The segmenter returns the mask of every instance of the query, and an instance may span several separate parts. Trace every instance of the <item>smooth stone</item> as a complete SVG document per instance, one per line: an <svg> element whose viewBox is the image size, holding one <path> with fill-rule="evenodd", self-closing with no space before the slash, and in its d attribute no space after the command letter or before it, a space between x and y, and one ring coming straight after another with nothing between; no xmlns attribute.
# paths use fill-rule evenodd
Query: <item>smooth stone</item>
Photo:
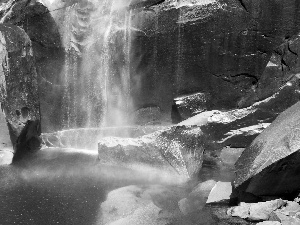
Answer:
<svg viewBox="0 0 300 225"><path fill-rule="evenodd" d="M229 166L234 166L235 163L238 159L244 150L244 148L234 148L227 147L223 148L220 154L220 157L223 163Z"/></svg>
<svg viewBox="0 0 300 225"><path fill-rule="evenodd" d="M0 165L8 165L12 163L13 157L14 156L13 152L9 151L0 151Z"/></svg>
<svg viewBox="0 0 300 225"><path fill-rule="evenodd" d="M143 188L137 186L131 185L133 186L128 186L117 189L112 191L108 193L106 201L102 203L100 208L101 212L101 221L105 224L113 222L131 215L138 209L146 206L151 203L151 200L144 197L144 192Z"/></svg>
<svg viewBox="0 0 300 225"><path fill-rule="evenodd" d="M222 201L227 200L229 200L232 193L232 186L230 182L219 182L221 181L217 182L210 192L207 200L206 203L213 203Z"/></svg>

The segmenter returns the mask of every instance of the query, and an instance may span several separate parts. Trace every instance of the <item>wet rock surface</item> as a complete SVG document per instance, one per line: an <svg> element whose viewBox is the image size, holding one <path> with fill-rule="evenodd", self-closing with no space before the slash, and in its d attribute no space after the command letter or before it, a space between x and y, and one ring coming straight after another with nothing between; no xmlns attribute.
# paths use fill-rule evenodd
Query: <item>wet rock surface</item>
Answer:
<svg viewBox="0 0 300 225"><path fill-rule="evenodd" d="M57 147L72 148L83 149L96 150L98 146L98 141L105 137L135 138L152 133L156 132L156 131L165 129L165 126L152 126L139 126L117 127L90 128L73 129L60 131L52 133L44 133L40 136L43 140L43 143L48 147Z"/></svg>
<svg viewBox="0 0 300 225"><path fill-rule="evenodd" d="M239 148L247 147L265 128L269 126L280 113L299 101L300 94L299 89L299 79L297 75L292 77L290 81L285 84L272 96L262 101L256 103L247 108L224 111L213 110L204 112L190 118L178 124L181 125L195 125L200 126L203 133L207 136L206 140L208 144L207 148L216 149L228 146Z"/></svg>
<svg viewBox="0 0 300 225"><path fill-rule="evenodd" d="M65 52L61 39L61 34L59 33L58 26L45 6L41 3L37 1L17 1L13 0L6 3L2 4L0 8L1 23L13 25L17 26L23 29L31 41L32 49L31 54L35 59L33 65L36 71L37 80L39 88L39 102L42 115L43 113L42 122L44 132L57 130L62 128L61 122L62 120L62 111L63 81L61 78L61 73L63 68ZM16 69L20 69L18 66Z"/></svg>
<svg viewBox="0 0 300 225"><path fill-rule="evenodd" d="M204 93L195 93L195 94L183 96L175 98L173 102L171 116L173 124L174 123L178 123L195 115L208 110L207 103L209 100L210 96Z"/></svg>
<svg viewBox="0 0 300 225"><path fill-rule="evenodd" d="M162 115L161 111L159 107L151 106L147 107L144 107L135 111L131 117L132 122L135 124L147 126L148 125L158 125L162 123Z"/></svg>
<svg viewBox="0 0 300 225"><path fill-rule="evenodd" d="M156 104L166 111L170 111L173 98L184 94L201 93L206 93L211 97L206 104L209 110L216 109L233 109L237 107L247 107L274 94L286 80L289 72L286 65L297 61L297 50L288 51L286 47L285 51L278 51L281 45L287 46L293 41L299 30L299 5L293 1L280 2L276 1L261 2L254 0L247 1L188 1L163 1L143 11L139 11L135 16L134 23L137 29L143 31L135 33L136 37L132 44L135 48L136 54L133 61L139 61L135 71L142 85L142 90L133 88L134 96L139 96L134 99L137 105L147 102ZM274 63L278 68L276 73L268 72L273 66L266 68L268 62L273 61L274 55L279 59L278 63ZM282 67L287 68L280 71Z"/></svg>
<svg viewBox="0 0 300 225"><path fill-rule="evenodd" d="M40 146L40 141L35 141L39 139L40 131L40 112L39 101L38 82L31 42L24 30L17 26L6 24L0 24L1 40L1 62L3 69L1 72L1 107L5 114L5 118L7 122L10 137L13 147L15 153L38 150ZM30 125L34 122L34 126ZM20 137L25 135L25 138ZM33 142L37 142L34 145Z"/></svg>
<svg viewBox="0 0 300 225"><path fill-rule="evenodd" d="M187 177L192 177L196 176L201 168L203 160L203 142L200 127L173 127L148 135L143 136L140 138L133 139L127 138L128 139L113 138L105 138L100 141L98 145L99 160L104 163L121 164L146 164L165 168Z"/></svg>

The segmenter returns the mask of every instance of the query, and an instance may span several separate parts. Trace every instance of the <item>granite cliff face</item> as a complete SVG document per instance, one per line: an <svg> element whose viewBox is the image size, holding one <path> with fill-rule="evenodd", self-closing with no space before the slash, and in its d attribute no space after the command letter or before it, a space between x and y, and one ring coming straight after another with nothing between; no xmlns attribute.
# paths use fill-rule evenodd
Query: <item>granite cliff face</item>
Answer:
<svg viewBox="0 0 300 225"><path fill-rule="evenodd" d="M169 1L164 1L151 7L134 14L133 20L136 27L135 38L132 43L134 53L132 61L135 65L132 72L133 80L137 82L133 84L133 96L139 96L134 99L137 107L141 107L146 104L155 104L159 106L167 113L171 110L172 99L181 95L198 92L206 97L205 109L230 109L247 107L274 94L288 79L291 74L290 67L286 65L298 59L297 52L288 47L298 33L300 24L299 14L300 6L294 1L247 1L221 0L219 1ZM270 67L276 67L277 73L270 72Z"/></svg>

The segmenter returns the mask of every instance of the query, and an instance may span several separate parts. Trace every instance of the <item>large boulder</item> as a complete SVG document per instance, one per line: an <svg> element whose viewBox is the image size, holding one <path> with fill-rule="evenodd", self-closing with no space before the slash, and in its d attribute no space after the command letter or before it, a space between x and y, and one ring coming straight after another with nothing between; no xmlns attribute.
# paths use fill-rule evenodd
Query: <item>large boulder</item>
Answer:
<svg viewBox="0 0 300 225"><path fill-rule="evenodd" d="M300 106L299 102L294 105L279 115L273 123L259 135L243 153L236 163L236 177L234 181L234 185L239 191L246 192L259 196L265 196L267 195L276 196L293 194L299 190L299 178L298 174L299 168L299 132L300 116L299 112Z"/></svg>
<svg viewBox="0 0 300 225"><path fill-rule="evenodd" d="M5 117L8 125L10 137L16 154L15 156L24 151L34 151L39 149L41 141L40 141L39 136L41 132L40 127L40 111L38 85L38 80L35 65L31 42L24 30L17 26L6 24L0 24L0 31L1 41L0 45L1 49L1 64L3 69L0 74L1 78L1 107L5 114Z"/></svg>
<svg viewBox="0 0 300 225"><path fill-rule="evenodd" d="M38 80L40 93L39 91L42 119L42 128L44 132L54 131L62 128L62 105L64 82L62 74L63 66L65 62L64 58L65 54L64 48L62 45L61 36L58 29L58 26L52 17L48 9L44 5L37 1L29 1L22 0L20 1L12 0L0 6L0 14L2 23L14 25L21 27L29 37L31 41L35 60L35 64Z"/></svg>
<svg viewBox="0 0 300 225"><path fill-rule="evenodd" d="M99 160L103 163L114 164L126 166L137 165L144 165L158 168L172 172L174 172L185 177L196 177L198 174L201 168L203 160L203 153L204 149L203 147L204 139L200 128L196 126L187 127L182 126L180 127L173 127L134 139L132 138L116 138L110 137L101 139L98 145Z"/></svg>

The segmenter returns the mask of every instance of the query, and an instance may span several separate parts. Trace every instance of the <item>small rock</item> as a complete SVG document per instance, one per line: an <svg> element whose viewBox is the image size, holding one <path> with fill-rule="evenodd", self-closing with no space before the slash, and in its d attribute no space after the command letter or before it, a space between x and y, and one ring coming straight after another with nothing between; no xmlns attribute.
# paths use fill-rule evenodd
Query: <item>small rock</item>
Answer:
<svg viewBox="0 0 300 225"><path fill-rule="evenodd" d="M0 165L8 165L12 163L12 161L14 154L13 155L12 151L1 151L0 149Z"/></svg>
<svg viewBox="0 0 300 225"><path fill-rule="evenodd" d="M257 225L281 225L281 223L277 221L265 221L257 223Z"/></svg>
<svg viewBox="0 0 300 225"><path fill-rule="evenodd" d="M220 202L221 201L225 200L229 200L232 193L232 186L230 182L222 182L218 181L212 189L209 195L206 203Z"/></svg>

